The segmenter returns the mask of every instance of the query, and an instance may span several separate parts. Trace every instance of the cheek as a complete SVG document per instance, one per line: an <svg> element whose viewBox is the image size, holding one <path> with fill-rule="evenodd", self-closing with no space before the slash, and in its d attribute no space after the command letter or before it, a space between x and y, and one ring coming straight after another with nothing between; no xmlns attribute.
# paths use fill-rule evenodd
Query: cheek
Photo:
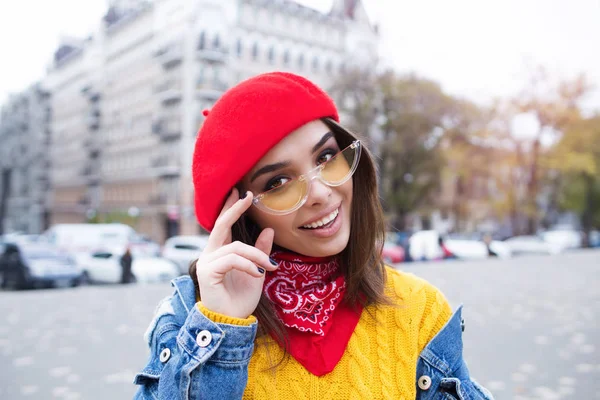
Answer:
<svg viewBox="0 0 600 400"><path fill-rule="evenodd" d="M259 226L262 229L269 227L275 230L275 235L278 236L284 235L288 232L292 230L294 226L293 223L295 213L288 215L282 215L284 216L269 214L261 211L253 207L248 213L248 214Z"/></svg>
<svg viewBox="0 0 600 400"><path fill-rule="evenodd" d="M343 185L341 187L342 195L346 200L347 201L351 203L353 196L353 180L351 179Z"/></svg>

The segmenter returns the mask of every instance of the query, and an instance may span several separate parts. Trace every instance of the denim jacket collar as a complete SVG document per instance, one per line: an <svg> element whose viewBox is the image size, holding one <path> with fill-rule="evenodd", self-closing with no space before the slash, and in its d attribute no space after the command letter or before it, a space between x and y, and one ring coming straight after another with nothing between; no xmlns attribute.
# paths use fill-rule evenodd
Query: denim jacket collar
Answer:
<svg viewBox="0 0 600 400"><path fill-rule="evenodd" d="M195 306L196 302L196 293L193 281L189 276L185 275L177 278L171 281L171 285L174 287L176 292L188 313Z"/></svg>

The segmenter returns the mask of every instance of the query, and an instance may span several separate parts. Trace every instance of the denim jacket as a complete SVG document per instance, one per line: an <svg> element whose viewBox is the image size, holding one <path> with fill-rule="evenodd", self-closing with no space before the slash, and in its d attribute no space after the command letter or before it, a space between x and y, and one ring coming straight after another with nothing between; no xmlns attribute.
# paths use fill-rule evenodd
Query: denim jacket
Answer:
<svg viewBox="0 0 600 400"><path fill-rule="evenodd" d="M135 396L138 400L155 399L214 399L225 400L242 398L248 378L248 365L253 352L257 327L256 323L249 326L238 326L214 323L202 314L196 306L194 284L188 275L171 281L175 289L172 296L166 298L159 304L156 314L145 335L150 348L150 358L144 369L135 376L134 383L141 385ZM490 393L471 379L462 355L462 338L463 322L461 318L462 307L460 306L445 326L431 341L421 353L417 363L417 400L456 399L466 400L493 399Z"/></svg>

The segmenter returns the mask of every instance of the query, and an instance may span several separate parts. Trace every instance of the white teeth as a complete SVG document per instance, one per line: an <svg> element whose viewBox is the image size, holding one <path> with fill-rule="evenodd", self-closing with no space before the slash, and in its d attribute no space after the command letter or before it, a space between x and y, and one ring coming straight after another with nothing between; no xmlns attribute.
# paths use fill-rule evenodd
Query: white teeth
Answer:
<svg viewBox="0 0 600 400"><path fill-rule="evenodd" d="M307 225L304 225L303 228L310 229L314 229L322 226L327 224L336 218L339 212L339 208L320 220Z"/></svg>

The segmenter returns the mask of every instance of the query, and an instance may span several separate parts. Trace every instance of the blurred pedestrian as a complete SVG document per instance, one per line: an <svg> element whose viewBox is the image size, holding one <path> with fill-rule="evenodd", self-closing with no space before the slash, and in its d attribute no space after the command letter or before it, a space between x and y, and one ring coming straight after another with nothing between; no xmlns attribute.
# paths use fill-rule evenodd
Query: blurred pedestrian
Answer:
<svg viewBox="0 0 600 400"><path fill-rule="evenodd" d="M438 238L438 244L442 252L442 259L446 260L449 259L456 259L457 257L453 252L449 250L445 242L444 238L440 235Z"/></svg>
<svg viewBox="0 0 600 400"><path fill-rule="evenodd" d="M190 268L190 276L174 280L175 294L162 301L146 335L151 354L148 364L136 377L138 399L286 399L300 396L313 399L447 398L491 399L491 394L472 381L462 355L461 308L453 316L449 303L438 289L418 277L385 266L380 255L385 236L384 218L378 194L375 160L356 135L339 125L338 112L331 98L311 82L295 74L274 72L248 79L223 94L210 111L204 111L206 118L197 138L193 159L196 215L201 226L211 233L206 248Z"/></svg>
<svg viewBox="0 0 600 400"><path fill-rule="evenodd" d="M483 241L486 246L488 252L488 256L491 257L498 257L498 254L494 251L491 249L492 237L489 233L485 233L483 237Z"/></svg>
<svg viewBox="0 0 600 400"><path fill-rule="evenodd" d="M129 244L120 260L121 270L122 271L121 278L121 283L124 284L130 283L134 281L134 277L132 271L132 264L133 258Z"/></svg>

